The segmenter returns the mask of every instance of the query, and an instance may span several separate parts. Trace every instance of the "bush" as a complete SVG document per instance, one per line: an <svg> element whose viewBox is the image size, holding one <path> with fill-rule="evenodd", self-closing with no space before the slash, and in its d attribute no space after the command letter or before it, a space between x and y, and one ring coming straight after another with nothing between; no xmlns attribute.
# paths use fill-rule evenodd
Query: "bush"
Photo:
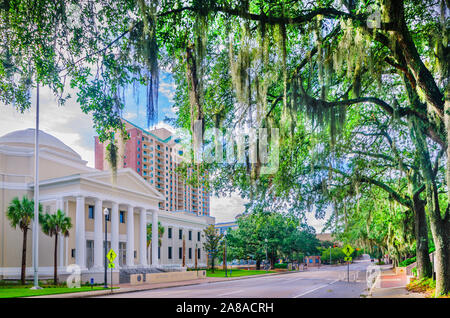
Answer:
<svg viewBox="0 0 450 318"><path fill-rule="evenodd" d="M287 269L288 265L287 263L283 263L279 264L281 263L276 263L275 265L274 263L274 268L277 269Z"/></svg>
<svg viewBox="0 0 450 318"><path fill-rule="evenodd" d="M337 248L337 247L331 249L331 262L334 263L338 263L343 262L346 255L343 253L341 248ZM322 249L322 253L321 257L322 263L329 263L330 261L330 249Z"/></svg>
<svg viewBox="0 0 450 318"><path fill-rule="evenodd" d="M406 267L415 262L416 262L416 257L412 257L412 258L407 259L399 263L398 267Z"/></svg>

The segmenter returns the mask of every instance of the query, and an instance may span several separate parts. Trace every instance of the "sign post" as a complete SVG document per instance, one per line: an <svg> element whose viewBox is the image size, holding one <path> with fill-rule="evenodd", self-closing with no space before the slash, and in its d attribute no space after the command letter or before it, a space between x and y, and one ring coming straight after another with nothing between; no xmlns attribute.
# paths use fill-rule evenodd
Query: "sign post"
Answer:
<svg viewBox="0 0 450 318"><path fill-rule="evenodd" d="M352 257L350 257L354 250L349 244L348 244L344 246L342 250L347 257L343 258L345 259L343 260L347 262L347 280L349 283L349 267L351 260L352 262Z"/></svg>
<svg viewBox="0 0 450 318"><path fill-rule="evenodd" d="M114 251L115 250L111 249L110 250L107 255L107 257L109 261L108 268L110 268L111 270L111 294L113 291L113 279L112 270L114 267L115 269L115 264L113 262L117 255Z"/></svg>

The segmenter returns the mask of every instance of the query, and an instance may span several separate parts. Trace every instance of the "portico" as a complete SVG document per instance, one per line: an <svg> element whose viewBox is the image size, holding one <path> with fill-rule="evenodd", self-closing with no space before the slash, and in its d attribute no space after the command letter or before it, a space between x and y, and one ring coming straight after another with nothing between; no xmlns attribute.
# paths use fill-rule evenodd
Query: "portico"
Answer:
<svg viewBox="0 0 450 318"><path fill-rule="evenodd" d="M104 248L105 240L105 222L104 209L108 209L109 213L107 217L107 250L112 248L118 256L114 261L117 269L149 266L147 262L147 224L152 223L152 266L158 266L158 204L162 196L147 183L143 182L131 169L118 170L116 184L106 182L110 177L110 172L96 172L46 180L41 183L40 190L43 204L62 210L71 217L73 225L72 233L74 237L69 236L68 243L68 248L65 252L70 263L78 264L82 271L103 271L105 258ZM63 258L64 250L60 255L60 266L67 265ZM118 186L120 184L130 184L134 181L134 188Z"/></svg>
<svg viewBox="0 0 450 318"><path fill-rule="evenodd" d="M113 248L118 256L115 261L116 267L113 271L114 281L119 280L119 270L123 269L123 273L153 267L165 270L180 269L182 262L182 248L184 239L186 266L206 266L206 256L202 249L201 231L210 224L214 224L214 218L189 213L162 211L157 207L166 200L161 189L157 189L146 181L132 169L118 169L113 180L111 171L101 171L88 167L86 162L72 149L54 137L41 131L40 140L39 202L43 207L43 213L54 213L59 209L71 218L72 227L68 237L60 237L58 241L57 259L58 275L66 277L70 275L71 264L77 264L81 271L81 279L85 282L94 277L96 283L102 283L104 278L105 244L107 249ZM34 190L33 174L34 162L34 129L29 129L10 133L0 138L0 229L0 280L20 277L23 235L20 229L12 227L6 217L5 212L12 199L16 197L24 197L33 198ZM39 228L39 279L51 278L54 270L54 237L46 236ZM27 250L26 274L29 278L33 274L30 243ZM108 210L107 228L105 240L105 209ZM152 234L150 238L147 234L147 224L151 224ZM161 224L162 230L158 230L158 223ZM31 232L27 240L31 243ZM151 247L146 243L151 240Z"/></svg>

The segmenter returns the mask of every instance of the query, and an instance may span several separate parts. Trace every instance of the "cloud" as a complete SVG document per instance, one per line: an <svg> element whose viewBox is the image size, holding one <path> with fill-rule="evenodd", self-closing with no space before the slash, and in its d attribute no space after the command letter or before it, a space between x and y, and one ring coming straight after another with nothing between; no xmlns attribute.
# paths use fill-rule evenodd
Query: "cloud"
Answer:
<svg viewBox="0 0 450 318"><path fill-rule="evenodd" d="M80 106L73 97L66 102L65 106L59 106L49 89L40 88L40 129L56 137L80 154L84 160L87 160L89 166L94 167L94 139L95 133L91 116L85 114L81 111ZM33 91L32 104L31 109L26 111L22 114L16 110L13 106L0 103L0 136L10 132L30 128L35 128L35 111L36 100L35 91ZM73 91L68 91L74 97Z"/></svg>
<svg viewBox="0 0 450 318"><path fill-rule="evenodd" d="M223 197L212 197L211 202L210 215L216 218L216 223L234 221L236 215L241 213L245 211L245 206L243 205L249 201L243 199L237 194L232 194L231 196Z"/></svg>

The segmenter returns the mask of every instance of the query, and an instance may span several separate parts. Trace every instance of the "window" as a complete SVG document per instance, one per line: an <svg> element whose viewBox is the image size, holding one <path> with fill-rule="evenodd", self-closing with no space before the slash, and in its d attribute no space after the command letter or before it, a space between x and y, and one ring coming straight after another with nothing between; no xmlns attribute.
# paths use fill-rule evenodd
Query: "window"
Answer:
<svg viewBox="0 0 450 318"><path fill-rule="evenodd" d="M172 237L172 228L168 228L168 238L171 239Z"/></svg>
<svg viewBox="0 0 450 318"><path fill-rule="evenodd" d="M197 241L200 241L201 239L201 234L199 231L197 234Z"/></svg>
<svg viewBox="0 0 450 318"><path fill-rule="evenodd" d="M201 249L199 247L197 253L197 258L200 259L201 258L200 253Z"/></svg>
<svg viewBox="0 0 450 318"><path fill-rule="evenodd" d="M190 242L192 239L192 232L193 231L189 230L188 235Z"/></svg>
<svg viewBox="0 0 450 318"><path fill-rule="evenodd" d="M159 246L158 247L158 259L162 258L161 257L161 254L160 251L161 253L160 249L161 250Z"/></svg>
<svg viewBox="0 0 450 318"><path fill-rule="evenodd" d="M190 259L192 259L192 248L189 248L188 252L189 258Z"/></svg>
<svg viewBox="0 0 450 318"><path fill-rule="evenodd" d="M183 231L182 229L179 229L179 239L181 240L182 239Z"/></svg>
<svg viewBox="0 0 450 318"><path fill-rule="evenodd" d="M180 247L179 250L179 259L182 259L182 247Z"/></svg>
<svg viewBox="0 0 450 318"><path fill-rule="evenodd" d="M169 246L168 249L168 259L172 259L172 247Z"/></svg>
<svg viewBox="0 0 450 318"><path fill-rule="evenodd" d="M94 206L89 205L88 209L89 213L88 215L89 219L94 219Z"/></svg>
<svg viewBox="0 0 450 318"><path fill-rule="evenodd" d="M124 211L120 211L120 223L125 223L125 213Z"/></svg>

